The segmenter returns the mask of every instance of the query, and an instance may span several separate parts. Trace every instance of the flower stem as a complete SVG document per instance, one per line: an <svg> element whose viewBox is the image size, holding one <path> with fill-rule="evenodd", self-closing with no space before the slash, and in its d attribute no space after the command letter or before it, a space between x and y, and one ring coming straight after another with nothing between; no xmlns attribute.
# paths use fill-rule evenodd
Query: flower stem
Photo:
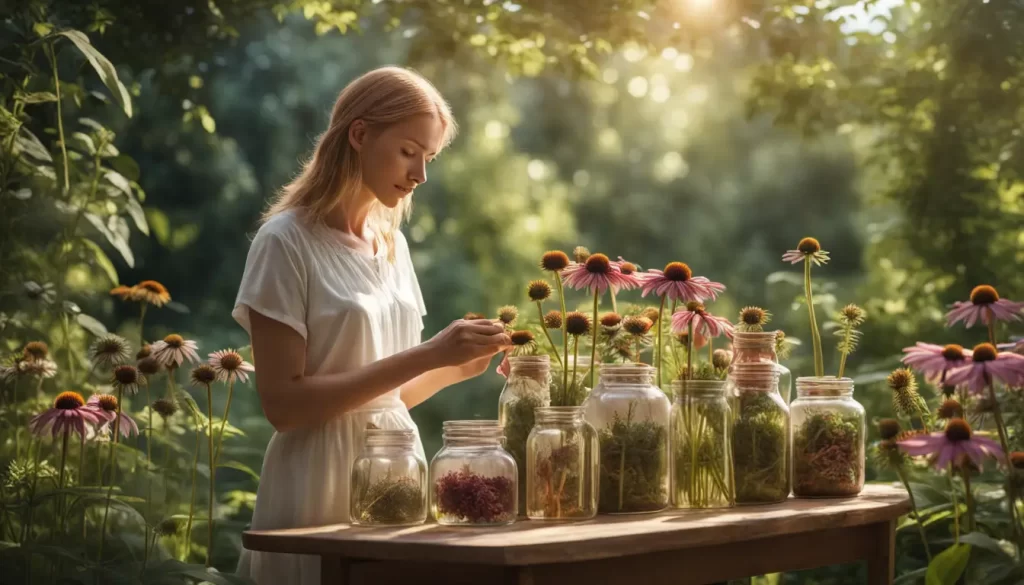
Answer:
<svg viewBox="0 0 1024 585"><path fill-rule="evenodd" d="M199 454L201 442L201 427L198 420L196 420L196 448L194 456L192 472L191 476L192 486L189 511L186 527L186 545L182 561L187 563L191 550L191 533L196 497L197 471Z"/></svg>
<svg viewBox="0 0 1024 585"><path fill-rule="evenodd" d="M812 297L811 276L811 256L805 257L804 284L806 301L808 306L811 331L814 355L815 373L817 377L822 377L824 372L822 352L820 334L818 330Z"/></svg>
<svg viewBox="0 0 1024 585"><path fill-rule="evenodd" d="M146 446L147 462L147 490L146 513L146 521L145 542L148 542L150 535L151 528L150 523L150 518L152 511L152 454L153 432L153 407L150 398L150 392L148 382L145 387L146 397L146 402L148 406L147 420ZM147 546L144 551L144 557L143 568L148 564L148 557L149 547ZM145 308L146 304L143 304L143 315Z"/></svg>
<svg viewBox="0 0 1024 585"><path fill-rule="evenodd" d="M116 476L116 471L115 450L119 441L120 431L120 426L122 390L119 385L117 393L117 408L109 451L108 452L108 465L110 469L109 481L102 524L101 525L101 535L98 556L98 560L102 562L102 556L106 535L106 530L109 513L111 499Z"/></svg>
<svg viewBox="0 0 1024 585"><path fill-rule="evenodd" d="M53 70L57 115L58 133L61 149L63 165L63 186L62 193L67 194L70 188L68 156L62 119L62 109L60 83L56 55L56 50L52 43L48 46L50 55L50 59Z"/></svg>
<svg viewBox="0 0 1024 585"><path fill-rule="evenodd" d="M661 388L663 383L662 367L663 361L663 343L662 338L664 321L663 317L667 296L663 296L661 300L659 311L657 337L657 352L656 357L657 379L658 387Z"/></svg>
<svg viewBox="0 0 1024 585"><path fill-rule="evenodd" d="M59 471L58 490L64 490L66 460L70 431L70 427L65 426L62 441L61 457L60 462ZM65 526L65 514L66 494L62 494L59 500L58 512L60 516L60 533L63 534Z"/></svg>
<svg viewBox="0 0 1024 585"><path fill-rule="evenodd" d="M213 461L215 466L219 461L219 456L221 451L225 428L227 423L229 411L231 403L233 391L233 387L235 380L234 375L229 379L228 386L228 394L221 426L218 435L216 449Z"/></svg>
<svg viewBox="0 0 1024 585"><path fill-rule="evenodd" d="M561 368L562 362L561 358L558 354L558 350L553 341L547 328L544 323L544 317L541 300L536 302L538 309L538 314L540 318L541 327L547 339L553 350L556 360Z"/></svg>
<svg viewBox="0 0 1024 585"><path fill-rule="evenodd" d="M80 436L79 463L79 474L78 485L81 486L85 484L86 460L85 461L86 446L84 434ZM87 538L86 516L87 506L83 505L81 513L82 535L83 539Z"/></svg>
<svg viewBox="0 0 1024 585"><path fill-rule="evenodd" d="M14 415L14 438L16 455L15 453L15 460L20 459L20 432L21 428L20 419L20 415L18 411L19 402L18 401L18 388L22 377L18 375L13 386L13 400L11 404L11 410Z"/></svg>
<svg viewBox="0 0 1024 585"><path fill-rule="evenodd" d="M925 532L921 517L917 507L915 498L907 480L906 476L902 467L897 467L896 471L908 494L912 508L920 533L929 563L931 562L932 556Z"/></svg>
<svg viewBox="0 0 1024 585"><path fill-rule="evenodd" d="M568 340L566 318L566 308L563 285L560 273L555 272L555 280L559 295L562 319L562 325L561 329L563 346L563 393L568 393ZM576 364L574 363L573 367L575 376L575 368Z"/></svg>
<svg viewBox="0 0 1024 585"><path fill-rule="evenodd" d="M578 357L578 340L578 336L574 336L573 345L574 358L572 378L572 383L575 385L576 381ZM565 395L565 401L567 404L569 397L569 389L567 386L562 389Z"/></svg>
<svg viewBox="0 0 1024 585"><path fill-rule="evenodd" d="M593 308L592 339L591 374L591 388L596 387L596 368L597 364L596 357L598 322L599 289L595 288Z"/></svg>
<svg viewBox="0 0 1024 585"><path fill-rule="evenodd" d="M990 307L986 307L987 321L987 327L988 331L989 341L994 347L996 346L995 333L995 320L994 313Z"/></svg>
<svg viewBox="0 0 1024 585"><path fill-rule="evenodd" d="M618 313L617 309L616 296L616 291L614 287L611 287L610 290L611 308L613 313Z"/></svg>
<svg viewBox="0 0 1024 585"><path fill-rule="evenodd" d="M212 397L212 385L206 384L208 403L208 427L207 431L208 439L208 456L210 469L208 515L208 544L206 550L206 566L211 567L211 555L214 544L213 536L214 532L215 477L216 473L213 443L213 425L212 410L213 406Z"/></svg>
<svg viewBox="0 0 1024 585"><path fill-rule="evenodd" d="M141 306L139 324L140 349L145 346L144 327L144 321L148 304L148 303L142 301Z"/></svg>
<svg viewBox="0 0 1024 585"><path fill-rule="evenodd" d="M693 340L694 329L692 319L688 324L687 347L687 366L686 379L693 379L692 362Z"/></svg>
<svg viewBox="0 0 1024 585"><path fill-rule="evenodd" d="M994 385L986 372L985 379L992 407L992 412L996 425L1007 468L1012 474L1013 468L1010 458L1010 452L1007 435L1000 407L995 394ZM1007 494L1010 518L1014 533L1014 538L1019 554L1022 546L1020 526L1016 516L1016 486L1011 480L1007 485Z"/></svg>
<svg viewBox="0 0 1024 585"><path fill-rule="evenodd" d="M843 378L846 363L848 355L848 350L853 332L853 327L846 327L844 336L843 349L841 352L840 362L838 374L838 378Z"/></svg>
<svg viewBox="0 0 1024 585"><path fill-rule="evenodd" d="M969 532L973 532L975 529L974 505L970 482L969 476L969 472L965 466L960 466L961 475L964 485L965 495L965 499L967 510L967 527Z"/></svg>

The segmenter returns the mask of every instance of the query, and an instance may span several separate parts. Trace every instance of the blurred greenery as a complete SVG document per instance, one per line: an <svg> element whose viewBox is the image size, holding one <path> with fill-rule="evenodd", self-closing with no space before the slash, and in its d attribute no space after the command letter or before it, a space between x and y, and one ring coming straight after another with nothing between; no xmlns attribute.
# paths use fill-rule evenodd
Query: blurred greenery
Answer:
<svg viewBox="0 0 1024 585"><path fill-rule="evenodd" d="M175 303L146 314L145 340L176 332L199 342L200 354L250 343L230 314L251 237L268 199L299 169L341 88L362 72L386 64L406 64L427 76L450 99L461 135L430 169L407 230L428 310L425 339L470 310L489 314L510 302L529 313L525 289L544 250L583 246L654 269L678 259L729 289L709 310L735 320L740 306L765 306L791 338L808 339L800 272L779 259L806 234L819 238L833 261L815 272L815 300L828 317L849 301L868 309L863 341L847 366L871 420L892 415L884 375L899 363L900 349L918 340L969 345L985 338L984 330L944 330L944 308L982 282L996 285L1004 298L1024 298L1024 155L1020 128L1024 113L1024 6L1019 3L781 1L476 2L246 1L156 5L98 0L90 3L4 2L0 52L4 153L0 199L0 345L11 355L33 338L49 340L62 373L43 390L102 387L98 380L80 382L95 324L138 340L138 307L105 294L112 286L154 279L167 286ZM444 391L412 411L429 456L440 446L441 420L496 417L502 377L489 373ZM227 454L257 472L271 430L251 382L235 389L230 421L245 434L230 439ZM219 471L222 513L229 525L214 561L223 570L232 569L256 489L253 477L238 469ZM100 76L59 30L79 29L114 66L123 88ZM847 567L783 576L780 583L856 583ZM925 566L914 529L900 532L901 573ZM171 467L184 474L191 464L191 426L182 425L180 451ZM810 343L803 343L787 363L797 376L812 371ZM64 190L57 103L67 137L70 187ZM834 341L826 334L826 364L837 364ZM54 98L53 68L60 72L60 103ZM870 468L868 481L896 477ZM999 330L1000 339L1022 331L1018 326ZM36 290L50 283L52 303ZM642 302L638 293L622 293L626 302Z"/></svg>

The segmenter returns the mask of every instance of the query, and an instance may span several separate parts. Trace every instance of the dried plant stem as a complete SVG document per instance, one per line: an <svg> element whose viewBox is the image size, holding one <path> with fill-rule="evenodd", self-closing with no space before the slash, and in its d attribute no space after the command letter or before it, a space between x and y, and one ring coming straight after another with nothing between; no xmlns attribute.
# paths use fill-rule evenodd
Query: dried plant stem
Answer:
<svg viewBox="0 0 1024 585"><path fill-rule="evenodd" d="M566 308L564 294L564 289L560 273L555 272L555 279L560 301L561 312L562 316L562 324L561 328L563 347L563 392L568 392L568 369L567 365L568 357L568 340L566 318ZM575 374L575 362L574 364L574 376Z"/></svg>
<svg viewBox="0 0 1024 585"><path fill-rule="evenodd" d="M543 310L541 301L536 301L538 309L538 314L540 318L541 327L544 333L544 334L552 348L557 362L561 368L563 364L561 357L558 354L558 350L554 343L546 326L545 327Z"/></svg>
<svg viewBox="0 0 1024 585"><path fill-rule="evenodd" d="M596 356L598 325L598 313L599 299L600 295L599 290L595 288L594 296L593 309L592 336L592 349L591 362L590 366L591 370L590 374L591 388L596 388L596 364L597 366Z"/></svg>
<svg viewBox="0 0 1024 585"><path fill-rule="evenodd" d="M657 352L656 356L657 382L659 388L661 388L663 384L663 376L662 372L663 368L663 351L664 351L662 338L664 321L663 317L667 296L663 296L661 300L659 311L657 337Z"/></svg>

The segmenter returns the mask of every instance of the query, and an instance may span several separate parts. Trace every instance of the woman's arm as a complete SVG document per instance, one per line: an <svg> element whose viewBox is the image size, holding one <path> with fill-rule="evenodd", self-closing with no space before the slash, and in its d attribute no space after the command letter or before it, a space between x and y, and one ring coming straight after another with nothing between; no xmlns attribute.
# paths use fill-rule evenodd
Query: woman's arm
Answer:
<svg viewBox="0 0 1024 585"><path fill-rule="evenodd" d="M486 355L459 366L449 366L428 371L412 379L401 387L401 398L409 409L423 402L444 388L476 376L485 372L492 359L493 355Z"/></svg>
<svg viewBox="0 0 1024 585"><path fill-rule="evenodd" d="M333 375L305 376L305 341L300 334L290 327L250 309L251 330L254 358L257 363L256 386L265 415L277 431L286 431L323 424L432 370L443 370L482 358L492 356L510 343L502 327L486 320L470 321L458 320L427 342L352 371Z"/></svg>

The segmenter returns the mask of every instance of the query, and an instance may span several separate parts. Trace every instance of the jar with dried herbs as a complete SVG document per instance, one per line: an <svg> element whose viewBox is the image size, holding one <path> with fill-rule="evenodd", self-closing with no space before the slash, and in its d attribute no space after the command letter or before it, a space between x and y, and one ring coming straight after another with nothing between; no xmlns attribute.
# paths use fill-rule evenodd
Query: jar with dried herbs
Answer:
<svg viewBox="0 0 1024 585"><path fill-rule="evenodd" d="M551 364L551 382L550 393L552 406L581 406L591 390L589 383L590 375L591 360L589 356L578 356L568 355L568 367L565 371L559 363Z"/></svg>
<svg viewBox="0 0 1024 585"><path fill-rule="evenodd" d="M711 508L730 507L734 505L732 453L731 449L732 415L725 393L725 382L718 380L678 380L672 382L674 401L671 413L670 433L672 450L670 482L671 505L677 508Z"/></svg>
<svg viewBox="0 0 1024 585"><path fill-rule="evenodd" d="M654 512L666 509L668 502L668 455L670 403L664 393L654 385L655 368L644 364L600 364L598 383L584 403L584 419L597 430L599 442L599 513L620 514Z"/></svg>
<svg viewBox="0 0 1024 585"><path fill-rule="evenodd" d="M846 497L858 495L863 488L865 475L865 408L853 398L854 383L851 378L822 377L801 377L796 380L797 398L792 404L792 448L793 494L798 497Z"/></svg>
<svg viewBox="0 0 1024 585"><path fill-rule="evenodd" d="M593 518L597 512L598 440L594 428L583 419L583 407L541 407L536 410L536 423L527 441L527 502L526 506L528 518L536 520L568 520Z"/></svg>
<svg viewBox="0 0 1024 585"><path fill-rule="evenodd" d="M791 401L792 381L792 375L789 369L780 364L776 350L777 331L759 332L751 332L735 331L732 347L733 352L730 372L736 364L747 363L772 363L779 374L779 393L787 404Z"/></svg>
<svg viewBox="0 0 1024 585"><path fill-rule="evenodd" d="M443 445L430 463L431 509L436 522L445 525L502 525L514 523L517 513L517 491L518 473L515 459L502 446L504 435L503 428L498 420L471 421L445 421L442 426Z"/></svg>
<svg viewBox="0 0 1024 585"><path fill-rule="evenodd" d="M509 358L510 372L499 398L499 421L503 425L505 434L505 447L515 460L519 474L518 483L519 514L525 515L526 463L526 443L535 421L535 408L549 406L551 401L550 387L552 383L549 356L520 356Z"/></svg>
<svg viewBox="0 0 1024 585"><path fill-rule="evenodd" d="M732 445L735 491L736 504L762 504L783 502L790 494L789 445L790 412L778 389L779 374L773 363L765 362L746 362L733 365L729 377L729 385L734 391L735 412L732 436Z"/></svg>
<svg viewBox="0 0 1024 585"><path fill-rule="evenodd" d="M425 460L416 450L416 431L408 429L393 430L377 429L366 429L364 447L354 462L351 475L350 515L352 524L398 526L419 524L425 521L427 513L427 465Z"/></svg>

